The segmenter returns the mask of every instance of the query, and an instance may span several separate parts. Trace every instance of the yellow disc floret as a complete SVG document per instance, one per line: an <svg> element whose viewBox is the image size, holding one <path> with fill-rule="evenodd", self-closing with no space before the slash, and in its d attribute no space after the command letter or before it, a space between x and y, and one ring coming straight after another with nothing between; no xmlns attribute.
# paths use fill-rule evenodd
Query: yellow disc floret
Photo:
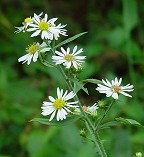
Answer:
<svg viewBox="0 0 144 157"><path fill-rule="evenodd" d="M75 57L74 56L70 54L67 54L63 57L68 61L74 61L75 59Z"/></svg>
<svg viewBox="0 0 144 157"><path fill-rule="evenodd" d="M36 52L40 49L40 45L38 43L34 43L30 45L29 45L27 49L26 47L26 51L29 53L34 54Z"/></svg>
<svg viewBox="0 0 144 157"><path fill-rule="evenodd" d="M42 30L48 30L49 26L47 22L43 21L41 21L38 26L40 30L44 31Z"/></svg>
<svg viewBox="0 0 144 157"><path fill-rule="evenodd" d="M31 22L32 18L31 20L31 17L29 17L24 20L24 25L25 25L30 22Z"/></svg>
<svg viewBox="0 0 144 157"><path fill-rule="evenodd" d="M121 91L121 87L117 86L118 85L113 85L111 88L114 93L120 92Z"/></svg>
<svg viewBox="0 0 144 157"><path fill-rule="evenodd" d="M55 109L59 109L65 106L66 102L62 99L56 99L54 103L53 104L53 105Z"/></svg>

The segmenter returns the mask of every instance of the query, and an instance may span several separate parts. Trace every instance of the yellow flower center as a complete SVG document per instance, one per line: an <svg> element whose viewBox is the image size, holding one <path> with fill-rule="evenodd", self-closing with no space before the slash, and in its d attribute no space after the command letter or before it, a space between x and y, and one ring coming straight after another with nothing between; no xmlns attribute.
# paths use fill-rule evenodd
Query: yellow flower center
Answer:
<svg viewBox="0 0 144 157"><path fill-rule="evenodd" d="M118 85L113 85L111 88L114 93L120 92L121 91L121 87L117 86Z"/></svg>
<svg viewBox="0 0 144 157"><path fill-rule="evenodd" d="M48 30L49 26L47 22L43 21L42 20L39 24L39 29L43 31L44 30Z"/></svg>
<svg viewBox="0 0 144 157"><path fill-rule="evenodd" d="M63 57L68 61L74 61L75 59L75 57L74 56L70 54L67 54Z"/></svg>
<svg viewBox="0 0 144 157"><path fill-rule="evenodd" d="M26 51L29 53L33 54L39 50L40 48L39 44L38 43L34 43L30 45L29 45L27 49L26 47Z"/></svg>
<svg viewBox="0 0 144 157"><path fill-rule="evenodd" d="M55 109L59 109L65 106L66 103L65 102L63 99L56 99L54 103L53 104L53 105Z"/></svg>
<svg viewBox="0 0 144 157"><path fill-rule="evenodd" d="M86 106L82 106L83 111L87 112L86 111L88 110L88 107Z"/></svg>
<svg viewBox="0 0 144 157"><path fill-rule="evenodd" d="M32 19L29 17L24 20L24 25L25 25L30 22L31 22Z"/></svg>

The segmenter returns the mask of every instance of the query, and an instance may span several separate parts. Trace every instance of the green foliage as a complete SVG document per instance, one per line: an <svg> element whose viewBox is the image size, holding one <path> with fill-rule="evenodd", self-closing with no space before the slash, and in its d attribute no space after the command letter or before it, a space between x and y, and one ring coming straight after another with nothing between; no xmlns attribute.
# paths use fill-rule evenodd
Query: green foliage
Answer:
<svg viewBox="0 0 144 157"><path fill-rule="evenodd" d="M144 9L144 3L142 0L138 1L134 0L108 1L91 0L85 3L83 0L77 1L37 1L33 0L27 1L8 1L2 0L0 7L0 36L1 49L0 56L0 157L56 157L94 157L92 152L95 151L90 143L88 143L80 138L78 131L82 124L77 123L62 127L50 127L42 125L38 123L29 123L30 120L36 117L40 117L42 101L47 98L47 96L56 93L52 90L57 86L66 88L62 77L55 68L46 68L40 63L33 63L29 66L17 62L18 58L25 54L25 47L35 40L29 37L28 33L14 35L15 30L14 26L20 26L23 19L36 13L44 12L49 14L50 17L58 17L58 23L67 23L68 35L73 37L65 41L65 38L59 38L59 44L56 48L60 46L68 46L68 42L72 41L70 46L77 45L83 47L84 52L87 57L83 72L78 76L82 80L89 80L80 82L75 82L78 93L83 104L87 105L92 104L106 96L100 95L95 90L96 86L95 79L108 78L113 79L115 76L123 78L124 83L129 83L133 84L135 88L132 99L128 99L122 96L114 106L109 114L110 120L112 120L116 117L128 117L136 120L140 122L143 127L144 123L143 118L144 105L143 107L144 97L144 59L144 35L144 23L143 19ZM142 127L133 127L134 124L140 126L139 123L126 119L120 119L122 122L131 125L119 125L119 122L107 122L101 126L101 133L104 140L104 144L111 157L132 157L136 152L141 151L144 155L144 136ZM72 36L80 32L89 32L75 41L73 40L80 36ZM106 130L107 127L113 127L113 129ZM88 88L89 95L86 94ZM48 54L47 61L50 59Z"/></svg>
<svg viewBox="0 0 144 157"><path fill-rule="evenodd" d="M121 122L125 124L133 125L139 127L144 128L144 126L143 126L138 122L136 120L130 119L126 119L121 117L119 118L115 118L116 120Z"/></svg>
<svg viewBox="0 0 144 157"><path fill-rule="evenodd" d="M54 120L50 121L48 120L50 119L39 118L35 118L30 121L32 122L35 121L33 122L38 122L42 124L56 126L61 126L68 125L75 122L82 117L78 116L74 116L76 117L72 116L71 117L67 117L65 120L61 121Z"/></svg>
<svg viewBox="0 0 144 157"><path fill-rule="evenodd" d="M82 32L84 33L80 33L76 35L74 35L74 36L67 39L63 41L57 45L56 44L55 49L59 47L69 43L83 35L87 33L88 32Z"/></svg>

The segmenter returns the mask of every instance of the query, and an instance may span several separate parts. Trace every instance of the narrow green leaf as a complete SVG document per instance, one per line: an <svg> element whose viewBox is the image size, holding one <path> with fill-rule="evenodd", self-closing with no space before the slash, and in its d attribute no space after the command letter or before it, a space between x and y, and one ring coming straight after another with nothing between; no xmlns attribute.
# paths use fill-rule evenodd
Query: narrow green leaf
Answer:
<svg viewBox="0 0 144 157"><path fill-rule="evenodd" d="M68 125L75 122L76 121L82 117L78 116L77 117L75 116L71 117L68 117L64 120L60 121L56 121L56 120L49 121L49 119L43 118L35 118L30 121L31 123L31 121L34 122L38 122L42 124L56 126L61 126Z"/></svg>
<svg viewBox="0 0 144 157"><path fill-rule="evenodd" d="M57 45L56 44L55 49L70 42L85 34L88 32L82 32L84 33L80 33L74 36L67 39L63 41Z"/></svg>
<svg viewBox="0 0 144 157"><path fill-rule="evenodd" d="M127 119L120 117L119 118L115 118L116 120L117 121L122 122L122 123L136 126L143 128L144 128L144 126L140 124L140 123L135 120L131 119Z"/></svg>
<svg viewBox="0 0 144 157"><path fill-rule="evenodd" d="M99 84L97 83L103 84L102 81L101 81L97 79L85 79L87 80L82 80L82 82L86 83L90 82L88 83Z"/></svg>
<svg viewBox="0 0 144 157"><path fill-rule="evenodd" d="M87 88L84 88L84 83L81 82L76 79L70 79L73 83L74 81L75 86L74 91L76 93L80 90L82 89L85 93L89 94Z"/></svg>
<svg viewBox="0 0 144 157"><path fill-rule="evenodd" d="M101 129L110 128L111 127L120 125L121 123L117 121L110 121L112 122L108 122L103 124L98 128Z"/></svg>
<svg viewBox="0 0 144 157"><path fill-rule="evenodd" d="M122 0L123 4L123 23L126 29L126 30L130 32L138 23L138 14L137 1L135 0Z"/></svg>

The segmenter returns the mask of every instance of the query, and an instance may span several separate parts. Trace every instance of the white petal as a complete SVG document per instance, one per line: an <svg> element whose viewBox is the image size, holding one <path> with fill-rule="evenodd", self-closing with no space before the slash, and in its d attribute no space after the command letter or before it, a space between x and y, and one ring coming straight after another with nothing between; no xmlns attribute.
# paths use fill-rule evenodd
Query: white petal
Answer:
<svg viewBox="0 0 144 157"><path fill-rule="evenodd" d="M112 96L114 99L118 99L118 94L117 93L113 93Z"/></svg>
<svg viewBox="0 0 144 157"><path fill-rule="evenodd" d="M107 91L106 93L106 97L110 97L113 93L111 91Z"/></svg>
<svg viewBox="0 0 144 157"><path fill-rule="evenodd" d="M49 108L51 109L44 109L41 114L45 116L50 115L54 110L54 108Z"/></svg>
<svg viewBox="0 0 144 157"><path fill-rule="evenodd" d="M65 55L61 53L62 52L56 51L55 52L56 54L63 57Z"/></svg>
<svg viewBox="0 0 144 157"><path fill-rule="evenodd" d="M36 62L38 58L38 52L36 52L33 56L33 61Z"/></svg>
<svg viewBox="0 0 144 157"><path fill-rule="evenodd" d="M70 48L68 46L67 50L67 54L71 53L70 52Z"/></svg>
<svg viewBox="0 0 144 157"><path fill-rule="evenodd" d="M55 99L51 96L49 96L49 100L53 102L55 102Z"/></svg>
<svg viewBox="0 0 144 157"><path fill-rule="evenodd" d="M18 63L19 62L26 60L27 60L27 59L30 55L31 54L27 54L23 56L18 59Z"/></svg>
<svg viewBox="0 0 144 157"><path fill-rule="evenodd" d="M37 30L39 28L34 27L36 28L28 28L27 31L29 32Z"/></svg>
<svg viewBox="0 0 144 157"><path fill-rule="evenodd" d="M73 98L75 95L72 91L70 93L65 96L65 99L66 101Z"/></svg>
<svg viewBox="0 0 144 157"><path fill-rule="evenodd" d="M73 55L75 53L77 49L77 45L76 45L73 50Z"/></svg>
<svg viewBox="0 0 144 157"><path fill-rule="evenodd" d="M78 69L77 62L75 61L73 61L73 66L76 68L74 69Z"/></svg>
<svg viewBox="0 0 144 157"><path fill-rule="evenodd" d="M31 37L32 37L36 36L40 34L41 30L38 30L32 34Z"/></svg>
<svg viewBox="0 0 144 157"><path fill-rule="evenodd" d="M82 51L83 53L83 49L81 47L81 49L77 51L74 55L77 55L81 53Z"/></svg>
<svg viewBox="0 0 144 157"><path fill-rule="evenodd" d="M132 97L132 96L122 91L120 93L126 96L131 97Z"/></svg>
<svg viewBox="0 0 144 157"><path fill-rule="evenodd" d="M44 19L45 23L47 21L48 17L47 13L46 15L45 13Z"/></svg>
<svg viewBox="0 0 144 157"><path fill-rule="evenodd" d="M56 111L56 109L52 114L49 120L50 121L54 118Z"/></svg>
<svg viewBox="0 0 144 157"><path fill-rule="evenodd" d="M57 93L58 99L61 98L61 93L59 88L57 88Z"/></svg>
<svg viewBox="0 0 144 157"><path fill-rule="evenodd" d="M31 60L33 56L33 54L29 54L31 55L27 58L27 64L28 66L31 62Z"/></svg>
<svg viewBox="0 0 144 157"><path fill-rule="evenodd" d="M63 54L66 54L66 52L62 46L61 49L61 50Z"/></svg>
<svg viewBox="0 0 144 157"><path fill-rule="evenodd" d="M71 62L68 62L67 66L66 67L66 68L70 68L71 66Z"/></svg>
<svg viewBox="0 0 144 157"><path fill-rule="evenodd" d="M118 84L119 87L122 81L122 78L120 78Z"/></svg>

